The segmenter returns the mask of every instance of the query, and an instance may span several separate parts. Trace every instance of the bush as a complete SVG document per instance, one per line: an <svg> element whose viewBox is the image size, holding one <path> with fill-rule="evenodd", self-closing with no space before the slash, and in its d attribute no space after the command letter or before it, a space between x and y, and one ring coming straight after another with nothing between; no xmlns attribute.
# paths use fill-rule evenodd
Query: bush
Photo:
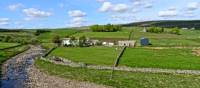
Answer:
<svg viewBox="0 0 200 88"><path fill-rule="evenodd" d="M147 32L156 33L163 33L164 32L164 28L154 27L149 27L151 28L147 29Z"/></svg>
<svg viewBox="0 0 200 88"><path fill-rule="evenodd" d="M179 30L176 26L176 28L172 28L170 31L171 34L175 34L180 35L180 28Z"/></svg>

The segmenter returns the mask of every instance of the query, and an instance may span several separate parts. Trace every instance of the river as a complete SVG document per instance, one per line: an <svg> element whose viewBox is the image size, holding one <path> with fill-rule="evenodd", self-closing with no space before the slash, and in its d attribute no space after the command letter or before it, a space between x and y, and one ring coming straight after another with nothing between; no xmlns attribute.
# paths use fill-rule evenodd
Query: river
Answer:
<svg viewBox="0 0 200 88"><path fill-rule="evenodd" d="M2 88L26 88L29 82L29 79L28 70L32 65L33 63L34 65L34 59L35 61L36 57L38 57L42 55L43 55L44 51L41 47L37 46L31 46L30 49L12 58L5 62L5 64L3 64L2 70L3 70L2 74L1 85Z"/></svg>

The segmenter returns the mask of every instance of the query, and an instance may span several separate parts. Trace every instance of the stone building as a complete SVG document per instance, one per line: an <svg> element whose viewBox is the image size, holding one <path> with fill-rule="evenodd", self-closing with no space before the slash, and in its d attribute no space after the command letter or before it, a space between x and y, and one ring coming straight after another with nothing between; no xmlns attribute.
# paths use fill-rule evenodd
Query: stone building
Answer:
<svg viewBox="0 0 200 88"><path fill-rule="evenodd" d="M133 47L135 46L136 41L132 40L125 40L123 41L118 41L118 45L120 46L124 46Z"/></svg>

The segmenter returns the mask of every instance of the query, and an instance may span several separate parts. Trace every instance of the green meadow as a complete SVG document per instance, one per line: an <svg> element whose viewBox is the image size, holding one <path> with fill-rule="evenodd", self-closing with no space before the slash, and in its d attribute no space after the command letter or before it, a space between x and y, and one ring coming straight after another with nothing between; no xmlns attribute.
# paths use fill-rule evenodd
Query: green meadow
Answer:
<svg viewBox="0 0 200 88"><path fill-rule="evenodd" d="M84 81L91 82L108 86L111 86L115 88L199 88L200 84L199 85L200 77L200 76L196 75L172 74L156 74L150 73L130 72L126 72L116 71L114 74L113 79L110 79L111 70L92 70L84 68L74 68L66 66L53 64L52 63L41 60L38 59L35 64L35 65L43 71L49 74L49 75L53 75L61 77L61 78L72 79L80 81Z"/></svg>
<svg viewBox="0 0 200 88"><path fill-rule="evenodd" d="M90 47L80 48L70 47L72 48L65 47L67 48L63 47L60 47L56 49L49 55L54 56L63 57L70 60L77 62L83 62L87 64L99 64L108 65L112 65L115 60L117 57L121 49L122 48L108 47Z"/></svg>

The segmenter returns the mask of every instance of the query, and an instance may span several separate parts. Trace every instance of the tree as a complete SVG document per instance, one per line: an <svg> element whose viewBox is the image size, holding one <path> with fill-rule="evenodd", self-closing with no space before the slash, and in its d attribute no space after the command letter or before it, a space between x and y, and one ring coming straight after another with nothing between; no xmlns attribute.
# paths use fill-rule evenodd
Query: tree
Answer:
<svg viewBox="0 0 200 88"><path fill-rule="evenodd" d="M61 43L61 41L60 36L56 35L57 36L54 36L52 41L54 41L52 42L58 45L58 47Z"/></svg>
<svg viewBox="0 0 200 88"><path fill-rule="evenodd" d="M84 47L87 46L86 42L87 40L85 36L81 36L79 39L79 45L80 47Z"/></svg>
<svg viewBox="0 0 200 88"><path fill-rule="evenodd" d="M90 29L95 32L99 31L99 25L94 25L90 26Z"/></svg>
<svg viewBox="0 0 200 88"><path fill-rule="evenodd" d="M120 25L116 25L108 24L106 25L93 25L89 28L94 32L115 32L120 31L122 27Z"/></svg>

